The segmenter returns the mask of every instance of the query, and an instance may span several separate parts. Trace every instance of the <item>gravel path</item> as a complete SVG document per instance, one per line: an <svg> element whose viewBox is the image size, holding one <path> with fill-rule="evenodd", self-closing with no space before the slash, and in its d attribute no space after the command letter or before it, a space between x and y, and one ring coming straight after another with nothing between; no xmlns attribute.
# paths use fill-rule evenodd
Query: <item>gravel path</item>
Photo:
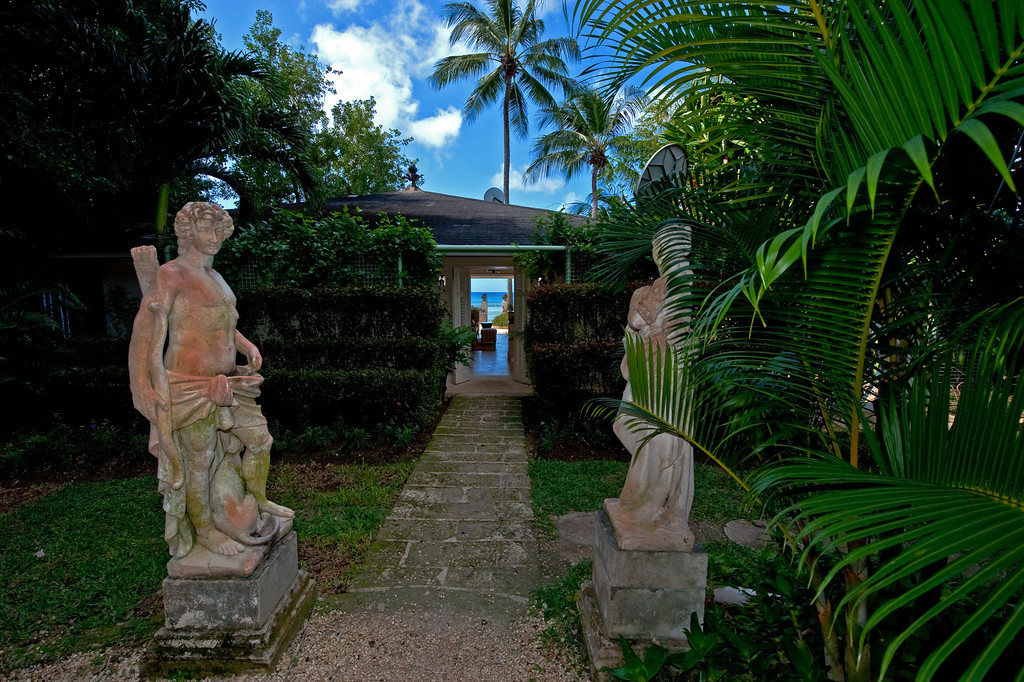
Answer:
<svg viewBox="0 0 1024 682"><path fill-rule="evenodd" d="M421 611L373 614L353 614L333 611L315 614L293 644L274 673L228 678L237 682L350 681L410 681L432 680L514 682L574 682L587 679L579 674L577 664L567 659L563 651L546 646L539 633L548 625L535 617L526 617L508 625L477 620L458 619ZM17 670L1 679L50 681L139 680L138 666L143 650L112 647L103 651L78 654L59 662Z"/></svg>

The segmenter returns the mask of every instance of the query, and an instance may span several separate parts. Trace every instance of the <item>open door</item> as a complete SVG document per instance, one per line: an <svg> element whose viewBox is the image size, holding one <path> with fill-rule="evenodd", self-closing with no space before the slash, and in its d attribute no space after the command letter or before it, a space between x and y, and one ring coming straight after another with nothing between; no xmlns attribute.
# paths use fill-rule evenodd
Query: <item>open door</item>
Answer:
<svg viewBox="0 0 1024 682"><path fill-rule="evenodd" d="M512 375L514 380L528 385L529 381L526 365L523 336L521 332L525 327L528 312L526 300L530 283L521 270L517 270L514 274L514 323L510 324L509 330L510 334L509 338L510 360L512 367Z"/></svg>
<svg viewBox="0 0 1024 682"><path fill-rule="evenodd" d="M468 268L456 267L453 270L452 295L452 323L454 328L471 326L470 305L470 277ZM471 371L469 365L457 364L454 371L453 383L457 384L470 380Z"/></svg>

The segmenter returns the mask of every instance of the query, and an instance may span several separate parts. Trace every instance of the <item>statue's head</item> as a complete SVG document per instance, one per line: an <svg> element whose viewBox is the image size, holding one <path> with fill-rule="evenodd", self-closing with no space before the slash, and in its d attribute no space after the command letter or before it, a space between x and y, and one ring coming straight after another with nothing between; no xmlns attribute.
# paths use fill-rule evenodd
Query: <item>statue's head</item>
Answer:
<svg viewBox="0 0 1024 682"><path fill-rule="evenodd" d="M200 222L208 222L217 227L221 230L225 239L231 235L234 229L232 220L229 214L216 203L208 202L189 202L182 207L175 216L174 225L174 230L180 241L190 242L196 229Z"/></svg>

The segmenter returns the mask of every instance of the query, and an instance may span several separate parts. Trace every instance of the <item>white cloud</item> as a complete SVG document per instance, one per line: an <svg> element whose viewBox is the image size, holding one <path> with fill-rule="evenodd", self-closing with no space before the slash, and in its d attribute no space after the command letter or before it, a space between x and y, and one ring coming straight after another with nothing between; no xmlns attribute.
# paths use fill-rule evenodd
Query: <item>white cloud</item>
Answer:
<svg viewBox="0 0 1024 682"><path fill-rule="evenodd" d="M376 101L376 123L415 137L417 142L437 148L450 144L457 138L463 120L454 108L439 110L432 116L419 118L420 103L413 94L413 77L424 78L431 72L437 59L453 53L447 46L448 31L437 18L431 17L419 0L400 0L391 7L389 15L380 22L363 25L350 24L340 30L332 24L318 24L313 30L311 41L318 56L341 73L333 78L339 100L347 101L374 97ZM346 4L351 0L332 0L332 7ZM327 101L324 107L329 111L336 101Z"/></svg>
<svg viewBox="0 0 1024 682"><path fill-rule="evenodd" d="M510 194L513 190L525 192L552 193L561 191L566 185L565 179L556 176L540 177L529 183L524 178L525 166L518 168L513 164L510 171L509 186ZM503 169L499 169L491 178L491 185L498 187L503 187Z"/></svg>
<svg viewBox="0 0 1024 682"><path fill-rule="evenodd" d="M327 6L336 16L344 12L351 12L360 7L363 3L359 0L330 0L327 4Z"/></svg>
<svg viewBox="0 0 1024 682"><path fill-rule="evenodd" d="M320 24L314 27L311 39L319 56L336 70L342 71L333 78L340 99L346 101L374 97L376 101L376 122L387 128L399 127L399 123L414 118L419 104L412 98L412 82L406 71L401 51L394 49L394 41L381 26L367 27L352 25L340 32L332 26ZM333 102L328 102L327 107L333 106Z"/></svg>
<svg viewBox="0 0 1024 682"><path fill-rule="evenodd" d="M440 148L445 146L457 138L463 120L461 112L450 105L446 110L438 110L436 116L410 121L406 132L420 142L431 147Z"/></svg>
<svg viewBox="0 0 1024 682"><path fill-rule="evenodd" d="M536 4L536 11L538 16L545 19L562 11L562 2L559 0L538 0Z"/></svg>

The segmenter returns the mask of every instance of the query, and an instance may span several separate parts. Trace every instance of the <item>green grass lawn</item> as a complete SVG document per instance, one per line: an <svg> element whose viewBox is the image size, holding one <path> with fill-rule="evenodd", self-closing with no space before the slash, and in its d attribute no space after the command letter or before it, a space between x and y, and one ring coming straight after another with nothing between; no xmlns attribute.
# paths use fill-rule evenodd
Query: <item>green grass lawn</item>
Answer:
<svg viewBox="0 0 1024 682"><path fill-rule="evenodd" d="M554 519L570 512L577 511L588 512L600 509L605 498L617 497L622 488L629 462L606 460L567 461L538 459L530 461L528 471L531 481L534 511L538 526L550 535L555 533Z"/></svg>
<svg viewBox="0 0 1024 682"><path fill-rule="evenodd" d="M77 483L3 516L0 527L0 628L5 640L0 657L0 668L6 669L65 654L70 651L102 646L155 631L162 619L162 605L153 599L165 575L168 548L163 540L163 515L155 478L140 478L96 483Z"/></svg>
<svg viewBox="0 0 1024 682"><path fill-rule="evenodd" d="M377 529L386 519L395 499L414 468L416 461L402 461L374 465L366 464L347 465L325 464L326 476L320 475L314 481L299 467L281 466L274 470L273 488L279 490L274 500L297 511L295 527L299 541L300 563L316 577L320 594L338 593L344 590L348 573L362 558L371 545Z"/></svg>
<svg viewBox="0 0 1024 682"><path fill-rule="evenodd" d="M534 512L542 529L553 532L555 518L574 511L587 512L602 508L604 499L617 497L621 491L629 464L621 461L607 460L566 461L538 459L530 462L529 471L533 493ZM694 498L690 517L723 524L733 519L744 517L750 512L744 506L743 491L728 475L712 465L696 464L694 471Z"/></svg>
<svg viewBox="0 0 1024 682"><path fill-rule="evenodd" d="M163 606L158 594L169 555L163 537L163 514L155 477L73 484L0 517L0 667L1 671L117 643L130 644L150 636L163 622ZM313 462L276 464L271 482L275 501L295 509L301 562L319 580L321 593L342 590L348 570L361 559L415 463L406 461L376 465Z"/></svg>

